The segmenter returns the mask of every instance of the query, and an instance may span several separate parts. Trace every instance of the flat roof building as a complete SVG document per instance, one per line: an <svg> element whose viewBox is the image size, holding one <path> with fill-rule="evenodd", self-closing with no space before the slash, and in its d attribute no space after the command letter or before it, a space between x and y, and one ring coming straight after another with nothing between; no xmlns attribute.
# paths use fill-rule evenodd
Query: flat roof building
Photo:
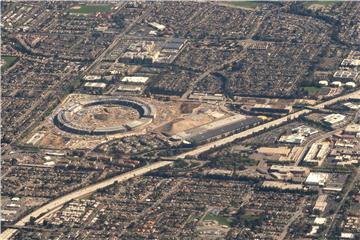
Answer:
<svg viewBox="0 0 360 240"><path fill-rule="evenodd" d="M341 114L335 113L334 114L330 114L326 116L323 118L323 122L331 126L335 126L343 122L346 118L346 116Z"/></svg>
<svg viewBox="0 0 360 240"><path fill-rule="evenodd" d="M293 134L289 135L285 135L280 137L279 142L282 143L296 144L300 144L304 142L305 140L305 136L304 136L297 134Z"/></svg>
<svg viewBox="0 0 360 240"><path fill-rule="evenodd" d="M309 164L319 166L322 164L330 150L330 143L326 142L322 143L316 143L312 144L312 145L304 158L304 162L307 164Z"/></svg>
<svg viewBox="0 0 360 240"><path fill-rule="evenodd" d="M176 134L176 135L172 136L173 139L179 139L186 140L192 143L198 144L218 136L240 129L244 129L250 126L253 126L261 122L262 120L256 117L250 117L238 114L233 116L222 119L206 124L193 128L187 130Z"/></svg>
<svg viewBox="0 0 360 240"><path fill-rule="evenodd" d="M149 25L150 26L159 31L164 31L166 27L167 26L154 22L150 22L148 23Z"/></svg>
<svg viewBox="0 0 360 240"><path fill-rule="evenodd" d="M126 85L120 85L117 89L117 91L124 92L138 92L136 93L142 92L143 88L142 86Z"/></svg>
<svg viewBox="0 0 360 240"><path fill-rule="evenodd" d="M105 83L93 82L87 82L83 85L87 88L95 88L102 89L106 88L106 84Z"/></svg>
<svg viewBox="0 0 360 240"><path fill-rule="evenodd" d="M358 73L353 71L343 70L338 70L340 71L336 71L333 76L335 79L342 80L351 80L351 81L355 80L358 75Z"/></svg>
<svg viewBox="0 0 360 240"><path fill-rule="evenodd" d="M123 78L122 77L121 82L125 83L140 84L145 84L149 79L149 77L145 77L133 76L127 76Z"/></svg>
<svg viewBox="0 0 360 240"><path fill-rule="evenodd" d="M297 174L306 175L310 172L309 168L305 167L294 166L278 165L272 165L269 170L271 172L277 172L285 174L288 173Z"/></svg>
<svg viewBox="0 0 360 240"><path fill-rule="evenodd" d="M319 195L315 203L313 210L315 211L324 212L325 208L326 210L327 202L327 195L323 194L322 194L320 195Z"/></svg>
<svg viewBox="0 0 360 240"><path fill-rule="evenodd" d="M249 110L257 112L259 112L278 113L283 114L292 112L292 107L288 105L284 105L266 104L256 104Z"/></svg>
<svg viewBox="0 0 360 240"><path fill-rule="evenodd" d="M96 81L101 80L101 76L97 75L87 75L82 78L86 81Z"/></svg>
<svg viewBox="0 0 360 240"><path fill-rule="evenodd" d="M305 182L305 184L312 185L320 186L324 186L326 182L329 177L329 175L328 173L316 172L311 172L308 176Z"/></svg>
<svg viewBox="0 0 360 240"><path fill-rule="evenodd" d="M359 133L360 133L360 124L351 124L347 126L346 127L344 131L345 134L356 135Z"/></svg>

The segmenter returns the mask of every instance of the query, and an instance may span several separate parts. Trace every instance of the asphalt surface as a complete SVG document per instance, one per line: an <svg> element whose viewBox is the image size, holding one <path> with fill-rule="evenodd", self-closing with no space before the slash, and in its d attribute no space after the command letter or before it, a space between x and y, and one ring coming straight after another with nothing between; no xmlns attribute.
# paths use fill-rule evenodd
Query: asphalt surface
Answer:
<svg viewBox="0 0 360 240"><path fill-rule="evenodd" d="M117 181L122 182L162 167L170 165L174 162L170 161L160 161L155 163L142 167L120 175L86 187L82 189L72 192L64 196L58 198L35 210L18 221L15 225L20 227L25 225L29 221L31 217L39 218L43 218L68 202L94 192L99 189L107 187ZM184 158L187 156L196 156L214 147L217 147L233 141L237 139L243 138L259 132L269 128L278 126L290 120L295 119L305 114L312 112L312 110L306 109L291 114L244 131L222 139L200 146L193 150L179 155L174 158L179 159ZM335 98L316 105L313 107L321 109L327 106L335 103L341 100L345 100L355 96L360 98L360 90L341 96ZM9 239L16 233L17 229L8 229L0 234L0 239L3 240Z"/></svg>
<svg viewBox="0 0 360 240"><path fill-rule="evenodd" d="M293 120L298 118L303 115L311 113L313 110L308 109L304 109L287 115L283 117L276 119L253 128L248 129L244 131L224 138L207 144L202 145L191 151L178 155L173 158L184 158L187 156L196 156L211 149L212 148L221 146L234 141L235 140L247 137L253 134L258 133L264 130L275 127L279 126L289 121L289 120ZM322 109L326 106L331 105L339 101L348 99L355 96L360 97L360 90L357 91L325 101L325 102L315 105L312 109Z"/></svg>
<svg viewBox="0 0 360 240"><path fill-rule="evenodd" d="M84 196L94 192L99 189L101 189L111 185L117 182L123 182L128 180L134 177L140 176L146 173L165 166L171 165L174 162L170 161L160 161L128 172L100 182L70 193L56 199L37 209L31 213L27 215L18 221L15 225L20 227L25 225L28 221L29 222L31 217L40 218L38 217L44 218L51 213L56 209L62 206L66 203L70 201ZM17 229L7 229L1 233L0 238L2 240L9 239L16 233Z"/></svg>

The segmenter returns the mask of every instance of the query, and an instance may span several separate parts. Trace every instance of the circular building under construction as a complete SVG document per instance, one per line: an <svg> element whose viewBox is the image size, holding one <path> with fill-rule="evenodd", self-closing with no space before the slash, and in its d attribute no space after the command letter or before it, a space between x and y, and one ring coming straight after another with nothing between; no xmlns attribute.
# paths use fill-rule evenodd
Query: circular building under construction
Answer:
<svg viewBox="0 0 360 240"><path fill-rule="evenodd" d="M76 134L85 135L106 135L117 134L135 130L151 122L155 115L155 111L153 106L144 103L136 100L111 97L79 102L65 109L61 109L54 117L54 122L56 126L65 131Z"/></svg>

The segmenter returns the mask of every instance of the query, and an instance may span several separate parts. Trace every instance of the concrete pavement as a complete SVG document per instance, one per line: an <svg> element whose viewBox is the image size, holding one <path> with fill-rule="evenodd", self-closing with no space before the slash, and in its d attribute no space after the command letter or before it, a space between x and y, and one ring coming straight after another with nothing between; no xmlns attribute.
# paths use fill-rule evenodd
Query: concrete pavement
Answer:
<svg viewBox="0 0 360 240"><path fill-rule="evenodd" d="M154 163L111 178L98 183L73 192L58 198L41 207L19 220L15 225L19 226L23 226L29 221L31 217L39 218L39 217L43 218L55 209L60 207L70 201L94 192L99 189L104 188L114 183L115 181L122 182L134 177L139 176L156 169L166 166L171 165L173 161L161 161ZM195 149L177 156L175 158L179 159L184 158L187 156L196 156L214 147L217 147L233 141L239 139L249 136L254 133L258 133L269 128L278 126L290 120L296 119L302 115L312 112L313 110L305 109L300 111L299 111L263 124L247 130L210 143L200 146ZM314 106L316 108L324 108L324 107L335 103L339 101L348 99L352 97L360 97L360 90L323 102ZM17 229L7 229L0 235L0 239L4 240L8 239L16 233Z"/></svg>
<svg viewBox="0 0 360 240"><path fill-rule="evenodd" d="M116 182L122 182L130 179L131 178L139 176L156 169L166 166L170 165L174 162L168 161L160 161L128 172L111 178L95 184L70 193L56 199L37 209L31 213L27 215L18 221L15 225L18 226L25 226L26 223L29 222L31 217L37 218L41 217L43 219L50 213L52 213L54 209L58 208L70 201L81 197L94 192L99 189L101 189L111 185ZM17 229L8 229L0 234L0 239L5 240L9 239L16 233Z"/></svg>
<svg viewBox="0 0 360 240"><path fill-rule="evenodd" d="M184 158L187 156L196 156L211 149L212 148L221 146L231 142L235 140L247 137L253 134L258 133L269 128L276 127L289 121L289 120L293 120L299 118L300 116L313 112L309 109L304 109L274 120L252 128L248 129L244 131L206 144L200 146L195 149L176 156L175 158ZM355 96L360 98L360 90L357 91L325 101L325 102L318 104L314 106L315 110L317 108L321 109L325 107L333 104L339 101L345 100Z"/></svg>

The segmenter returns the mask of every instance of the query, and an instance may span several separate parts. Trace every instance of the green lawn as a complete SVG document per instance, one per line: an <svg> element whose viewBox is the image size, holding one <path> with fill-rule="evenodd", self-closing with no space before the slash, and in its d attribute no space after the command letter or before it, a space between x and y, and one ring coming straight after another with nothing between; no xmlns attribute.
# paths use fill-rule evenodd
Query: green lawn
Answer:
<svg viewBox="0 0 360 240"><path fill-rule="evenodd" d="M307 95L312 96L316 95L319 91L321 89L317 87L304 87L301 89L307 93Z"/></svg>
<svg viewBox="0 0 360 240"><path fill-rule="evenodd" d="M253 221L258 219L262 217L261 216L255 215L251 213L246 213L242 215L241 218L248 221Z"/></svg>
<svg viewBox="0 0 360 240"><path fill-rule="evenodd" d="M2 56L1 59L2 62L4 62L4 64L1 64L1 72L2 72L8 69L9 68L16 62L17 58L16 56Z"/></svg>
<svg viewBox="0 0 360 240"><path fill-rule="evenodd" d="M77 5L68 9L68 12L72 13L83 14L92 14L100 12L100 13L109 12L111 11L111 6L109 5Z"/></svg>
<svg viewBox="0 0 360 240"><path fill-rule="evenodd" d="M246 226L252 227L250 226L256 226L261 225L261 224L265 217L263 214L258 215L251 212L246 212L240 216L241 223L242 222Z"/></svg>
<svg viewBox="0 0 360 240"><path fill-rule="evenodd" d="M231 5L236 7L240 7L254 9L259 5L259 2L255 1L224 1L226 2L222 2L225 3L227 5Z"/></svg>
<svg viewBox="0 0 360 240"><path fill-rule="evenodd" d="M335 1L306 1L308 2L304 2L304 6L307 8L309 8L311 5L316 4L324 6L329 6L334 4L335 3L337 2Z"/></svg>
<svg viewBox="0 0 360 240"><path fill-rule="evenodd" d="M211 213L209 213L204 217L203 221L215 221L219 223L217 224L228 226L230 226L231 223L228 218L218 215L215 215Z"/></svg>

